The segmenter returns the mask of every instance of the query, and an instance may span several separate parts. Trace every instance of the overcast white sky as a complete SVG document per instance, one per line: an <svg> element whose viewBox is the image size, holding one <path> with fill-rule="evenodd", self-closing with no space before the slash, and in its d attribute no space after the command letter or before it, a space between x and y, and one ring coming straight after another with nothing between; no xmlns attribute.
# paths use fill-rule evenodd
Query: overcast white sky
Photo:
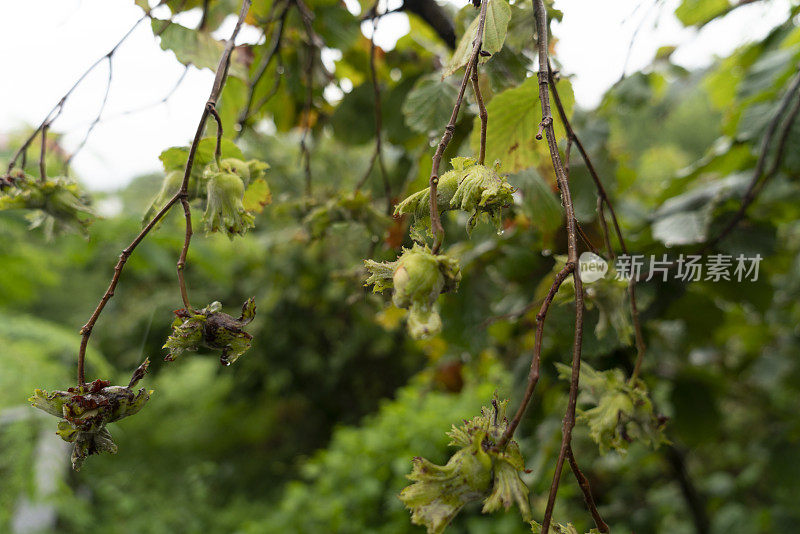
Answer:
<svg viewBox="0 0 800 534"><path fill-rule="evenodd" d="M556 51L566 74L572 74L578 104L588 108L596 104L603 92L621 76L632 35L639 29L626 69L630 73L649 63L660 45L679 45L673 59L688 68L708 65L716 55L725 55L743 42L761 37L787 14L789 0L768 0L738 9L723 21L712 23L700 32L683 29L671 14L679 0L664 0L655 8L656 0L556 0L556 6L564 12L564 22L553 29L559 40ZM86 146L73 162L76 172L92 190L111 190L125 184L134 176L159 169L158 153L169 146L189 144L211 85L212 73L191 68L169 102L138 113L122 115L127 111L156 103L174 86L184 70L171 53L162 51L144 22L114 55L112 87L103 121L95 129ZM0 135L25 123L37 124L90 64L107 52L143 13L129 0L1 0L0 5L0 54L3 76L0 86ZM72 96L53 129L66 133L65 145L68 149L77 146L98 110L108 74L104 65L91 74ZM376 41L387 49L409 29L405 14L396 14L381 21ZM196 24L198 17L187 16L185 24ZM253 39L257 31L244 34L242 39Z"/></svg>

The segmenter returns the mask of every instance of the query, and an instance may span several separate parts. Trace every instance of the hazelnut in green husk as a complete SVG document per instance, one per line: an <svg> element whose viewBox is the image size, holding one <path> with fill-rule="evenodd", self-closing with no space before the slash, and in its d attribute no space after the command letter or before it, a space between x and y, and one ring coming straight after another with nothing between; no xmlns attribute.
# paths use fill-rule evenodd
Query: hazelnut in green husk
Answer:
<svg viewBox="0 0 800 534"><path fill-rule="evenodd" d="M88 227L91 223L94 213L88 205L88 199L81 191L77 183L66 177L47 178L44 182L19 170L4 177L0 191L0 210L20 209L31 210L27 216L32 228L42 227L48 238L67 231L74 231L88 236Z"/></svg>
<svg viewBox="0 0 800 534"><path fill-rule="evenodd" d="M442 323L436 304L439 294L456 290L461 277L460 268L456 260L445 255L435 255L426 247L416 244L410 249L405 249L397 261L380 263L369 260L364 261L370 275L364 285L373 285L373 292L382 292L388 289L393 289L392 301L395 306L409 310L408 329L411 336L417 339L433 335L441 331Z"/></svg>
<svg viewBox="0 0 800 534"><path fill-rule="evenodd" d="M59 422L57 434L66 441L74 444L71 459L74 470L79 470L88 456L105 452L116 454L117 448L107 427L108 423L115 422L139 412L153 392L141 388L136 394L132 389L145 373L149 363L147 359L135 372L128 386L111 386L109 381L100 380L70 388L65 391L54 391L49 393L40 389L35 390L34 395L27 400L35 407L64 420Z"/></svg>
<svg viewBox="0 0 800 534"><path fill-rule="evenodd" d="M221 158L219 165L215 162L210 163L205 169L203 174L205 180L220 172L220 171L235 174L241 178L246 189L253 181L263 178L270 167L268 163L258 160L254 160L245 161L235 158Z"/></svg>
<svg viewBox="0 0 800 534"><path fill-rule="evenodd" d="M220 362L226 366L232 364L245 352L249 349L252 336L244 331L244 327L254 319L256 310L255 301L252 297L244 303L241 316L237 319L220 311L222 307L219 302L214 302L201 310L192 310L180 309L175 311L176 318L172 325L172 331L163 348L169 349L169 354L165 359L169 361L173 360L184 351L196 351L201 347L221 351Z"/></svg>
<svg viewBox="0 0 800 534"><path fill-rule="evenodd" d="M453 426L448 435L451 439L450 445L460 447L443 467L419 457L414 458L412 472L408 477L413 483L402 491L399 497L412 513L412 523L426 526L429 534L441 533L465 504L475 501L483 501L482 513L490 513L501 508L507 509L513 504L517 505L524 521L531 519L527 488L520 478L520 473L525 471L524 462L517 443L511 439L504 450L497 449L496 445L509 425L505 415L508 400L500 402L494 399L491 407L484 407L479 416L467 421L460 427Z"/></svg>
<svg viewBox="0 0 800 534"><path fill-rule="evenodd" d="M222 232L232 239L234 235L244 235L249 228L253 228L255 217L244 208L243 201L245 187L241 178L236 174L229 172L220 172L212 174L208 177L206 207L203 217L204 226L206 233Z"/></svg>
<svg viewBox="0 0 800 534"><path fill-rule="evenodd" d="M502 228L501 210L513 204L513 194L516 190L506 179L498 174L499 163L493 167L477 164L473 158L457 157L451 160L452 169L440 176L437 188L437 203L439 211L459 210L471 213L467 226L468 234L473 229L480 214L485 212L498 230ZM426 188L408 197L396 206L394 215L412 214L416 220L424 220L430 216L430 188Z"/></svg>

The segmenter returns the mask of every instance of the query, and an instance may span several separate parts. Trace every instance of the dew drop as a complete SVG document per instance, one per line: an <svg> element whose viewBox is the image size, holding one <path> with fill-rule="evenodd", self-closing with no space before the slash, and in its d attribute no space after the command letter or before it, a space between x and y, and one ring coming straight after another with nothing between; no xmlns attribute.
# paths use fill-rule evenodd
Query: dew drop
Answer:
<svg viewBox="0 0 800 534"><path fill-rule="evenodd" d="M501 229L498 229L496 233L497 233L498 236L502 236L504 233L505 232L503 228L499 228Z"/></svg>

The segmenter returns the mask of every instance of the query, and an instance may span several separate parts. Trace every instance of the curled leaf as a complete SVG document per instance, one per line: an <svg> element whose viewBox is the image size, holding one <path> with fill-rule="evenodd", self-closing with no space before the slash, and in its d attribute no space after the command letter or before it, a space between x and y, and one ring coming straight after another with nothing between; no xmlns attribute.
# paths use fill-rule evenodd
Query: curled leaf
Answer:
<svg viewBox="0 0 800 534"><path fill-rule="evenodd" d="M237 319L220 311L222 307L219 302L214 302L200 310L192 310L180 309L175 311L176 317L172 325L172 332L163 347L170 351L165 360L172 361L184 351L196 351L201 347L221 351L220 361L223 365L227 366L233 363L250 348L252 336L244 331L244 327L252 321L255 316L256 310L255 299L252 297L243 304L241 316Z"/></svg>

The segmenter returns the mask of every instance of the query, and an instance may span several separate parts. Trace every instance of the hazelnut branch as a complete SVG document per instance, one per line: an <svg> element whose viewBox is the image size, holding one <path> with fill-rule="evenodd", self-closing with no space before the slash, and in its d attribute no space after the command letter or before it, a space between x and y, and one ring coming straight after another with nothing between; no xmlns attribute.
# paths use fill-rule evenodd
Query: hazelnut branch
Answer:
<svg viewBox="0 0 800 534"><path fill-rule="evenodd" d="M90 318L80 331L82 337L78 358L78 385L85 385L85 354L89 339L95 324L106 305L113 296L125 264L135 249L155 226L178 201L182 203L186 216L187 226L186 237L178 264L179 281L181 282L181 291L184 302L188 308L188 299L183 281L182 272L191 236L191 223L188 204L188 185L196 152L204 131L207 120L221 93L225 83L230 59L235 43L235 39L241 28L250 5L250 0L243 0L238 20L221 56L210 95L204 107L188 157L181 188L164 206L121 253L114 269L114 274L108 287Z"/></svg>
<svg viewBox="0 0 800 534"><path fill-rule="evenodd" d="M481 7L478 26L471 55L465 67L465 71L454 108L442 138L439 143L432 159L432 167L429 181L430 191L430 208L431 230L434 236L433 253L437 255L444 238L444 229L442 225L438 208L438 193L439 167L445 150L452 138L467 84L469 83L472 72L477 66L483 41L483 36L488 4L488 0L481 2Z"/></svg>

